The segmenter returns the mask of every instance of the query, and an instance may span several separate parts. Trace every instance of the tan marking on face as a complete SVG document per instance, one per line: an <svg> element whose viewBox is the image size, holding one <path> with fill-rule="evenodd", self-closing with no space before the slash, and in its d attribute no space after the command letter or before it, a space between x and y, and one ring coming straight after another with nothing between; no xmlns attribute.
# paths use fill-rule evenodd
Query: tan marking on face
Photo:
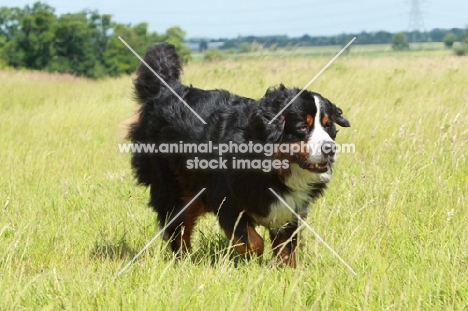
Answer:
<svg viewBox="0 0 468 311"><path fill-rule="evenodd" d="M314 121L314 119L312 115L308 114L306 116L306 122L309 126L313 126L312 125Z"/></svg>
<svg viewBox="0 0 468 311"><path fill-rule="evenodd" d="M324 127L327 123L329 118L327 114L323 114L325 115L323 116L321 122L322 120L322 125L324 125Z"/></svg>

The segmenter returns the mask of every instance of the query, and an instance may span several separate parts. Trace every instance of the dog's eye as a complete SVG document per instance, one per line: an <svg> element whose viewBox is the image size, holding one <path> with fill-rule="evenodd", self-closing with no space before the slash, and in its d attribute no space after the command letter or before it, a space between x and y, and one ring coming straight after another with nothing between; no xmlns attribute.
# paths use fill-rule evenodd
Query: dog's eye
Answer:
<svg viewBox="0 0 468 311"><path fill-rule="evenodd" d="M308 130L308 126L306 125L304 125L298 128L299 132L306 133Z"/></svg>

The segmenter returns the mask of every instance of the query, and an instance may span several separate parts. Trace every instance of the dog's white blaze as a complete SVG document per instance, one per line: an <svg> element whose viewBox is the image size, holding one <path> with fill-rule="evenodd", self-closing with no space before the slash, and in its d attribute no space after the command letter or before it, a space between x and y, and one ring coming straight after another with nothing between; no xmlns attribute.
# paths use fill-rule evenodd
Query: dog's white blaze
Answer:
<svg viewBox="0 0 468 311"><path fill-rule="evenodd" d="M323 158L320 151L322 146L323 142L328 141L333 141L332 139L324 129L321 123L321 101L318 96L314 96L317 111L316 115L314 119L314 129L310 138L307 143L309 147L310 152L309 153L309 160L313 163L319 163L323 162Z"/></svg>
<svg viewBox="0 0 468 311"><path fill-rule="evenodd" d="M291 164L290 168L291 170L291 175L285 179L285 185L289 187L291 190L290 194L284 195L283 198L288 205L296 211L299 215L304 216L308 213L309 208L309 204L311 200L309 193L311 189L311 184L319 182L323 179L320 176L324 174L315 174L301 168L296 164ZM294 219L294 217L290 210L281 201L277 201L270 206L270 212L267 217L263 218L257 217L255 221L271 230L276 231L286 224Z"/></svg>

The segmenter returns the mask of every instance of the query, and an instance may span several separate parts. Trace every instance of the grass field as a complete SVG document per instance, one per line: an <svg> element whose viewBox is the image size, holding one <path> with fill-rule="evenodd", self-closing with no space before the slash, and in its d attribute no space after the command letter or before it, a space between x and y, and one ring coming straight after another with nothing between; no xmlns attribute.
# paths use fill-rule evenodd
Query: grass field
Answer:
<svg viewBox="0 0 468 311"><path fill-rule="evenodd" d="M394 51L390 44L368 44L364 45L352 44L346 53L352 56L364 56L369 58L387 56L399 58L404 57L439 56L450 56L454 54L453 49L446 49L443 42L425 42L421 43L410 43L409 49L405 51ZM277 59L282 58L289 59L294 58L317 57L328 57L333 58L341 47L335 45L333 46L323 46L297 47L293 46L286 48L281 48L273 51L268 48L263 48L258 51L247 53L241 53L229 50L222 50L223 55L226 60L264 59ZM195 52L191 54L194 62L203 61L204 54ZM455 43L456 47L460 43Z"/></svg>
<svg viewBox="0 0 468 311"><path fill-rule="evenodd" d="M40 73L4 71L0 73L0 310L44 309L105 310L456 310L468 309L468 87L468 63L466 58L438 55L414 57L410 56L366 57L350 55L339 58L310 88L323 94L342 108L352 127L340 130L337 141L356 144L356 153L340 155L329 191L313 205L307 221L358 273L355 277L307 230L303 230L297 270L270 267L271 253L267 251L263 259L246 262L227 251L228 245L213 217L204 218L197 228L193 257L180 261L174 260L160 239L132 266L116 279L116 274L157 232L154 213L146 206L148 191L135 185L129 166L129 155L118 153L117 143L125 141L123 122L134 110L130 77L97 81ZM185 68L184 82L203 88L223 88L246 96L261 97L268 86L282 82L289 86L304 86L328 61L330 57L293 57L191 64Z"/></svg>

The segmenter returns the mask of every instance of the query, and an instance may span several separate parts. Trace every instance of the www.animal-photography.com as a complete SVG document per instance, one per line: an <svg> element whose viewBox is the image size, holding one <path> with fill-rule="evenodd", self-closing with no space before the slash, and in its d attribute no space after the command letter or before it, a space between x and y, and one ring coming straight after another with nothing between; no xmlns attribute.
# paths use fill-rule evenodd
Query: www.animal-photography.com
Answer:
<svg viewBox="0 0 468 311"><path fill-rule="evenodd" d="M462 1L418 0L378 2L368 0L220 2L195 3L184 0L163 3L139 1L51 1L4 0L0 5L0 297L0 310L468 310L468 87L468 5Z"/></svg>

